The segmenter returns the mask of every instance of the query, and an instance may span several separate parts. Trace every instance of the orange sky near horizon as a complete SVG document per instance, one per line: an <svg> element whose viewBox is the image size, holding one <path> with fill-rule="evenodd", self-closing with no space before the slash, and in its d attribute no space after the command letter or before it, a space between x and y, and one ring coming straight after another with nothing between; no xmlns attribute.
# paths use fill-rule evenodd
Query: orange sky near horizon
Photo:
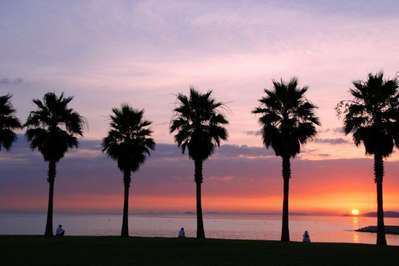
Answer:
<svg viewBox="0 0 399 266"><path fill-rule="evenodd" d="M290 196L290 211L292 212L342 215L350 213L352 209L359 209L360 213L372 212L376 211L375 196L368 193L351 193L348 197L348 193L339 192L334 194L303 197L301 196ZM281 212L282 197L244 197L244 198L232 196L228 197L224 196L218 197L203 195L203 204L204 212L251 213ZM119 213L123 205L123 200L122 195L117 194L112 196L82 196L76 195L68 197L56 197L56 212L89 213ZM181 197L134 196L130 198L130 213L173 212L195 212L195 199L193 196ZM26 199L25 204L20 203L25 200L20 198L13 200L6 206L8 210L14 212L42 212L46 211L47 201L46 197ZM396 210L397 206L398 197L389 193L385 193L385 211Z"/></svg>
<svg viewBox="0 0 399 266"><path fill-rule="evenodd" d="M290 212L296 212L343 215L350 214L352 209L359 209L360 213L372 212L376 210L376 201L375 186L372 179L364 178L362 183L356 182L337 182L333 183L325 182L320 183L321 187L317 188L293 178L291 182L290 201ZM251 193L251 187L242 187L241 193L231 193L220 188L215 191L214 184L208 186L206 180L203 186L203 204L204 212L260 213L265 212L280 212L282 203L282 187L278 183L280 179L276 178L278 182L274 181L272 186L273 194L265 190L263 194L261 188ZM149 195L140 191L133 186L130 199L130 212L135 213L158 212L195 212L195 203L194 182L190 182L181 188L187 191L178 195L155 195L157 190ZM103 194L69 194L55 195L55 210L61 212L94 213L118 213L122 210L123 196L121 184L120 193L101 195ZM7 209L11 211L44 212L47 206L46 194L39 197L30 195L11 197L7 199ZM384 201L385 211L397 210L399 196L396 184L386 179L384 193ZM256 185L263 186L268 182L262 182Z"/></svg>

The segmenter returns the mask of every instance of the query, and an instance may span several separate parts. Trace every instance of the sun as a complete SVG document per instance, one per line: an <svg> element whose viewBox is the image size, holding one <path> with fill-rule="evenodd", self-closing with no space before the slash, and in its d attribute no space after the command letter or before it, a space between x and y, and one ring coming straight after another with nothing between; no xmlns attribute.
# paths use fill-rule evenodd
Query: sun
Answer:
<svg viewBox="0 0 399 266"><path fill-rule="evenodd" d="M351 213L353 216L358 216L360 213L359 209L353 209L352 208Z"/></svg>

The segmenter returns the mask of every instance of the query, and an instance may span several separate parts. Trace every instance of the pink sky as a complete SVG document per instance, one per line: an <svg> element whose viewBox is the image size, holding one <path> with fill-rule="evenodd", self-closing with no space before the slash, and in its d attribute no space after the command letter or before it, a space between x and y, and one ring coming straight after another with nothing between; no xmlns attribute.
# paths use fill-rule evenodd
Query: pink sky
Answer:
<svg viewBox="0 0 399 266"><path fill-rule="evenodd" d="M32 106L31 99L42 96L45 91L53 90L75 96L73 106L87 118L89 125L84 140L99 140L107 133L110 109L126 102L137 108L144 108L146 117L153 122L154 137L158 143L173 144L173 139L168 130L177 92L188 92L190 85L202 90L213 89L216 98L227 105L225 112L230 122L228 144L262 147L260 136L247 133L258 130L257 118L250 113L266 88L270 88L272 79L298 77L300 84L310 86L308 98L317 105L322 124L316 141L305 146L300 157L302 169L293 181L293 208L300 210L340 210L355 205L365 209L373 209L374 200L371 165L363 164L361 170L353 170L357 163L346 164L344 169L349 174L342 178L342 172L330 172L332 185L327 186L319 177L325 175L326 169L315 170L310 178L306 174L307 160L325 162L333 169L339 169L340 159L356 160L365 158L363 149L354 147L349 136L345 137L339 129L343 123L337 118L334 108L338 101L348 98L348 90L353 80L365 79L369 72L384 71L388 77L395 77L399 70L398 3L391 1L308 1L144 1L26 2L1 1L0 6L0 94L11 93L19 115L23 120ZM250 185L236 181L237 177L221 173L217 176L225 181L211 180L205 186L205 205L212 209L228 209L228 202L234 198L242 210L276 210L280 208L280 166L277 162L273 167L273 178L256 172L255 191ZM154 181L155 186L140 180L141 170L136 182L146 184L137 192L137 208L145 209L153 201L161 210L165 197L174 209L190 209L190 204L179 206L181 202L193 202L191 170L183 177L184 182L172 179ZM116 208L120 202L120 191L91 193L88 186L70 194L60 192L59 207L69 209L87 193L87 209L94 208L99 196L103 196L105 202L96 207L100 209ZM33 188L30 194L16 188L10 173L9 180L3 181L3 191L17 190L15 197L27 199L8 202L10 208L43 208L46 198L44 177L37 177L38 188ZM395 210L399 189L394 173L387 170L386 187L386 206ZM7 165L21 155L29 167L33 167L32 157L15 152L0 154L0 161ZM174 191L174 197L156 189L163 182L183 182L175 184L183 191ZM79 156L94 161L99 155L91 149L79 151ZM120 189L117 169L112 168L113 184ZM396 153L390 159L395 170L398 157ZM271 181L277 193L268 189ZM36 173L45 175L45 164L42 169ZM149 161L146 169L155 166ZM0 195L0 204L7 200ZM193 167L187 159L187 167ZM72 155L65 164L73 160Z"/></svg>

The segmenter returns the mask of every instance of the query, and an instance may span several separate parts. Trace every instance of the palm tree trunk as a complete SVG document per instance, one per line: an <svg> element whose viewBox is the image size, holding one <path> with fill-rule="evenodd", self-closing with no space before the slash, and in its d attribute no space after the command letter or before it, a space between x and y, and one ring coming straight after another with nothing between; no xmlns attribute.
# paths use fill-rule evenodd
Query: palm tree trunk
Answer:
<svg viewBox="0 0 399 266"><path fill-rule="evenodd" d="M380 154L375 154L374 157L374 165L375 179L377 190L377 245L380 246L385 246L387 245L385 233L384 217L383 202L383 179L384 171L383 158Z"/></svg>
<svg viewBox="0 0 399 266"><path fill-rule="evenodd" d="M195 173L196 193L196 204L197 224L197 239L205 239L205 234L203 222L202 206L201 193L201 187L203 179L202 172L203 161L201 160L196 160L195 163Z"/></svg>
<svg viewBox="0 0 399 266"><path fill-rule="evenodd" d="M54 161L50 161L48 167L48 178L47 180L49 184L49 192L48 201L47 218L45 232L45 236L48 237L52 237L53 235L53 207L54 189L54 185L56 173L56 162Z"/></svg>
<svg viewBox="0 0 399 266"><path fill-rule="evenodd" d="M121 236L124 237L129 237L128 219L129 209L129 192L131 180L130 171L125 171L124 174L124 197L123 216L122 223Z"/></svg>
<svg viewBox="0 0 399 266"><path fill-rule="evenodd" d="M288 242L290 241L289 232L289 181L291 174L290 164L290 160L288 156L284 156L283 159L282 165L283 181L283 200L282 221L282 228L281 241L284 242Z"/></svg>

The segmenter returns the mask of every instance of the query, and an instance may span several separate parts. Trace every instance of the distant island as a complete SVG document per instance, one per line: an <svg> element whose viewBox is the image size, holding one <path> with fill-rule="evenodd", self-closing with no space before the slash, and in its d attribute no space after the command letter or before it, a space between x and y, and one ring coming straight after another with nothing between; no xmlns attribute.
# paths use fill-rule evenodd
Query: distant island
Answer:
<svg viewBox="0 0 399 266"><path fill-rule="evenodd" d="M385 226L385 233L388 234L399 235L399 226ZM376 233L377 231L377 226L369 226L361 228L360 228L354 231L361 232Z"/></svg>
<svg viewBox="0 0 399 266"><path fill-rule="evenodd" d="M399 212L393 211L386 211L388 212L384 212L384 217L389 218L399 218ZM370 212L363 214L360 216L369 217L376 217L377 215L377 213L375 212Z"/></svg>
<svg viewBox="0 0 399 266"><path fill-rule="evenodd" d="M387 218L399 218L399 212L395 211L387 211L385 212L384 213L384 217ZM377 213L375 212L369 212L362 214L358 215L358 216L363 217L377 217ZM354 217L354 215L350 214L345 214L342 216L347 216Z"/></svg>

